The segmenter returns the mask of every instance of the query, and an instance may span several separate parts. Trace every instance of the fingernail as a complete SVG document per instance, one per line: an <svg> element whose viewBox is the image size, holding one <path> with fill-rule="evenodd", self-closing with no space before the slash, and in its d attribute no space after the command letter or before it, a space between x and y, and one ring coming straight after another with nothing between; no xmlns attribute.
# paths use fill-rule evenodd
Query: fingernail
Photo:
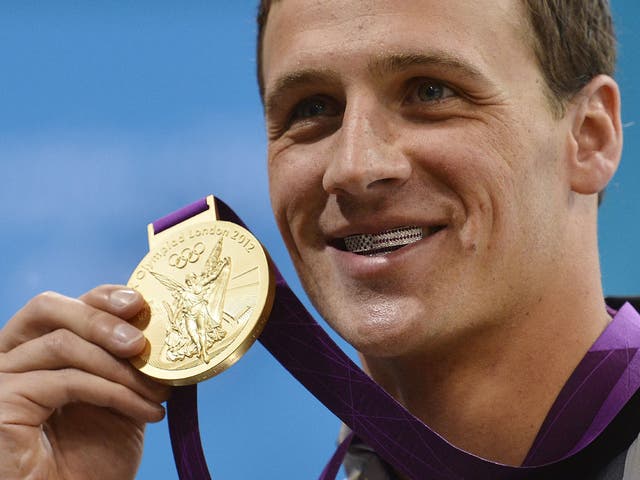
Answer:
<svg viewBox="0 0 640 480"><path fill-rule="evenodd" d="M109 296L109 300L112 305L117 308L123 308L128 306L132 304L138 300L139 294L135 291L131 289L119 289L111 292Z"/></svg>
<svg viewBox="0 0 640 480"><path fill-rule="evenodd" d="M143 336L142 332L138 329L126 323L121 323L115 327L113 332L115 340L120 343L124 345L130 345L140 340Z"/></svg>

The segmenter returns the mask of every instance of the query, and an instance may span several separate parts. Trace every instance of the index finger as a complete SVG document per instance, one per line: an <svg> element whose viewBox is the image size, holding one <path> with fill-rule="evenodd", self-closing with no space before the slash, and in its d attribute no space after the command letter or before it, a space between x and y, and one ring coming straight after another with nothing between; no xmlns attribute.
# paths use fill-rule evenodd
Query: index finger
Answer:
<svg viewBox="0 0 640 480"><path fill-rule="evenodd" d="M113 285L105 285L92 290L78 299L70 298L54 292L45 292L35 297L11 319L0 333L0 351L5 352L27 341L58 329L66 329L95 344L99 345L119 357L128 357L139 353L144 347L145 342L142 332L125 321L132 317L146 305L140 294L130 289Z"/></svg>

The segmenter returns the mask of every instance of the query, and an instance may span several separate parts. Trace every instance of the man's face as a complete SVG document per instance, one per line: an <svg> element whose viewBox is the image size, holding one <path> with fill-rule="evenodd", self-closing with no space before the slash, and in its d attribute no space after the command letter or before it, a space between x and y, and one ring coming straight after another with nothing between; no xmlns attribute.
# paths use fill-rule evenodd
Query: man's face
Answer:
<svg viewBox="0 0 640 480"><path fill-rule="evenodd" d="M263 54L271 200L277 222L306 290L324 318L362 353L379 356L399 355L448 345L527 313L527 308L544 295L545 281L554 270L563 233L569 192L562 160L568 149L568 120L554 120L545 94L543 80L525 36L520 2L513 0L449 0L378 0L354 2L350 0L283 0L274 4L266 27Z"/></svg>

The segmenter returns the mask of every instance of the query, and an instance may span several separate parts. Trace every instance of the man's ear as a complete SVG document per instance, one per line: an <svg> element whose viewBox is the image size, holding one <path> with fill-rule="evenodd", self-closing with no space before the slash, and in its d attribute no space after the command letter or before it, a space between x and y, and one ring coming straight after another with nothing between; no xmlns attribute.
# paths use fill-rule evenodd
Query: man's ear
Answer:
<svg viewBox="0 0 640 480"><path fill-rule="evenodd" d="M598 193L604 189L613 176L619 164L622 150L622 130L620 114L620 94L618 86L614 79L605 75L599 75L590 81L575 97L571 103L573 107L574 115L572 132L577 149L570 158L569 171L572 190L578 193L588 195Z"/></svg>

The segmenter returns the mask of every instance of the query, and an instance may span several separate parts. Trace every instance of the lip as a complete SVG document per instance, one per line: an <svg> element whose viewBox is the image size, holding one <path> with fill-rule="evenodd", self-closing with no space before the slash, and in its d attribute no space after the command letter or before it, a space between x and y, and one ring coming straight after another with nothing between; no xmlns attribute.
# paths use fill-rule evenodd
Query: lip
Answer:
<svg viewBox="0 0 640 480"><path fill-rule="evenodd" d="M444 226L441 229L418 241L381 256L366 256L342 250L329 242L326 247L329 254L333 259L338 270L347 277L358 280L379 279L384 275L408 271L416 265L423 265L430 262L435 263L437 256L441 251L440 244L444 241L450 230L450 226L445 224L434 224L430 227L422 225L423 230L427 230L437 225ZM369 233L359 229L357 233ZM382 231L378 229L371 232L376 233Z"/></svg>

